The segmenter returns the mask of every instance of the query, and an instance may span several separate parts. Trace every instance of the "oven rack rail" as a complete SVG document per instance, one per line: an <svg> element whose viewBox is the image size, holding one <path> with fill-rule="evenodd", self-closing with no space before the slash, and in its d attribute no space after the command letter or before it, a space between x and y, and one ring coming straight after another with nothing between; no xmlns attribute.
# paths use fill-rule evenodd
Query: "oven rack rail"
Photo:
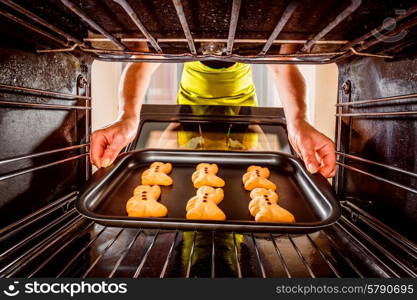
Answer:
<svg viewBox="0 0 417 300"><path fill-rule="evenodd" d="M352 41L344 41L322 40L326 35L345 20L360 7L362 0L352 0L344 10L340 12L309 40L277 40L279 35L298 6L300 2L295 0L290 1L268 39L264 40L254 39L235 39L236 29L238 24L241 0L233 0L228 35L227 39L205 39L204 41L216 42L221 41L226 42L225 55L198 54L194 43L202 41L193 37L188 25L181 0L172 0L180 24L184 34L185 38L173 38L157 39L151 35L128 2L124 0L115 0L145 38L130 38L118 37L107 31L82 9L69 0L61 0L62 4L70 11L103 36L100 40L110 43L119 50L99 49L86 45L95 38L86 38L82 40L73 36L11 0L0 0L9 8L31 20L31 22L22 19L13 13L0 9L1 15L39 34L64 47L56 49L44 49L38 50L39 53L52 52L70 52L78 49L82 51L95 54L98 59L109 61L137 61L160 62L183 62L188 61L218 59L248 63L282 63L313 64L337 62L351 56L367 56L385 58L393 58L393 56L382 53L365 52L398 33L411 28L417 24L417 17L407 20L411 16L417 12L417 5L413 6L401 14L394 16L379 26ZM295 53L274 55L268 55L267 52L274 43L295 43L303 45L301 50ZM233 54L233 46L237 43L263 43L263 49L256 55L243 55ZM162 42L166 43L175 42L186 42L189 49L188 53L175 54L163 53L159 43ZM147 41L155 52L141 52L133 51L126 46L127 41ZM315 44L342 44L337 52L310 52ZM388 33L377 38L374 34L383 32L389 26L403 22ZM409 46L400 43L387 50L394 53L397 47L401 50Z"/></svg>
<svg viewBox="0 0 417 300"><path fill-rule="evenodd" d="M76 212L74 205L78 192L74 191L0 231L1 250L0 255L0 277L34 277L38 276L57 277L168 277L221 277L225 276L248 277L417 277L417 245L364 211L347 201L342 202L343 216L337 223L328 229L314 233L302 235L250 234L228 233L228 247L224 250L223 238L226 233L212 232L188 232L105 227L83 217ZM225 274L225 262L221 260L224 251L228 252L229 268L234 272ZM205 267L198 267L198 258L203 252ZM182 257L182 264L178 265L178 256ZM188 248L183 245L188 242Z"/></svg>
<svg viewBox="0 0 417 300"><path fill-rule="evenodd" d="M84 102L84 105L55 104L32 102L10 100L3 96L0 99L0 107L22 109L38 109L42 110L46 109L59 110L80 110L86 112L85 123L85 141L78 144L44 151L35 153L21 155L0 159L0 166L26 160L58 153L63 153L70 152L73 154L62 159L31 167L16 170L6 173L0 174L0 181L4 181L12 178L47 168L66 163L72 161L85 159L85 178L88 179L90 175L90 167L89 160L84 158L89 157L89 138L91 133L91 129L89 125L90 121L91 103L92 98L88 95L89 91L88 85L85 86L87 95L71 94L44 90L0 83L0 92L6 94L32 96L36 99L41 98L54 99L65 101L75 101L80 100ZM77 87L77 93L79 93L79 87ZM74 153L76 151L79 153Z"/></svg>
<svg viewBox="0 0 417 300"><path fill-rule="evenodd" d="M367 171L362 168L350 165L352 162L360 164L361 166L366 165L372 166L391 171L400 175L404 175L410 178L417 178L417 173L395 166L386 164L362 157L359 153L350 153L345 149L346 153L340 150L342 134L342 121L345 119L350 131L351 129L351 123L354 118L378 118L378 120L388 120L391 118L414 118L417 114L416 110L406 108L405 106L416 103L417 99L417 93L390 96L377 98L367 99L352 100L351 92L352 90L351 83L348 79L342 87L342 94L346 95L347 101L343 101L339 96L339 102L335 105L337 110L335 115L337 124L336 140L337 140L337 159L336 163L339 168L339 172L337 172L335 183L335 188L339 196L343 188L339 182L343 175L344 170L348 170L396 187L403 190L417 195L417 187L411 184L407 185ZM388 106L403 107L403 110L393 111L368 111L370 109L385 105ZM357 109L359 108L366 111L356 112L351 112L351 109Z"/></svg>

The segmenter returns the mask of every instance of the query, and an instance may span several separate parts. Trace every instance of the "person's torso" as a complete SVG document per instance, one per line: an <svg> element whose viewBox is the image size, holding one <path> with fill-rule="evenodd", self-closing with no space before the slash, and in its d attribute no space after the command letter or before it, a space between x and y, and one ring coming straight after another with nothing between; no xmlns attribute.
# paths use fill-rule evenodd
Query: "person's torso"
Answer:
<svg viewBox="0 0 417 300"><path fill-rule="evenodd" d="M256 106L257 102L254 83L252 78L251 67L247 64L237 63L225 68L216 68L208 66L199 61L184 63L184 67L177 98L177 104L201 105Z"/></svg>

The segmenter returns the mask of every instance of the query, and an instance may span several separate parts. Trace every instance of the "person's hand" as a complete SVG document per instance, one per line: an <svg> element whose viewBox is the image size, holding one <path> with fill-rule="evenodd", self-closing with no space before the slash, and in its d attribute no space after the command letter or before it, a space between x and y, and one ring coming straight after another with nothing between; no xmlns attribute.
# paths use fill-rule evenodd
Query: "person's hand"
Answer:
<svg viewBox="0 0 417 300"><path fill-rule="evenodd" d="M93 132L91 136L90 153L90 160L92 164L99 168L102 167L107 167L111 165L121 150L135 138L138 125L138 120L135 118L126 118L118 121L105 128Z"/></svg>
<svg viewBox="0 0 417 300"><path fill-rule="evenodd" d="M301 157L310 173L320 172L325 177L334 177L335 175L336 160L335 147L334 143L327 137L318 131L306 121L302 120L288 124L288 134L289 140L294 149Z"/></svg>

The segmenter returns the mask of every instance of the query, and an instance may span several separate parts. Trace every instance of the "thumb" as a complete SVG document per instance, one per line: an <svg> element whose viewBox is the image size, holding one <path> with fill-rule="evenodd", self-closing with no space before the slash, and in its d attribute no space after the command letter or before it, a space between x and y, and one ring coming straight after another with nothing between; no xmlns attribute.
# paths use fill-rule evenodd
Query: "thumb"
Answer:
<svg viewBox="0 0 417 300"><path fill-rule="evenodd" d="M111 165L117 157L117 156L126 144L127 143L124 143L122 138L120 138L116 137L107 147L102 157L101 162L101 166L105 168Z"/></svg>
<svg viewBox="0 0 417 300"><path fill-rule="evenodd" d="M313 174L317 172L320 168L320 165L318 161L317 160L314 149L313 147L305 146L301 147L300 148L303 160L309 172Z"/></svg>

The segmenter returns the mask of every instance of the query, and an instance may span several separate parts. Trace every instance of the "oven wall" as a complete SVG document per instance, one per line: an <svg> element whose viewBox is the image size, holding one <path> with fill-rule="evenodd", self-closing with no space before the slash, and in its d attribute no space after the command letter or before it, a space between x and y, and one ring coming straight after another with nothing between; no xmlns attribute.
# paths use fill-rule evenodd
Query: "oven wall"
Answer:
<svg viewBox="0 0 417 300"><path fill-rule="evenodd" d="M86 143L86 133L90 126L83 106L88 105L84 99L74 100L42 96L0 89L0 208L1 212L0 225L4 226L41 207L47 203L80 188L86 178L86 158L76 159L48 166L48 164L56 162L85 153L86 147L57 153L8 162L7 159ZM89 82L89 61L78 58L73 55L63 53L47 54L37 54L33 52L2 48L0 52L0 84L25 87L68 94L76 94L85 95L89 88L82 88L77 85L77 80L81 75ZM69 106L69 108L59 109L42 108L38 106L30 107L4 104L5 101L17 103L55 104ZM82 109L71 109L78 105ZM30 168L38 168L32 172Z"/></svg>
<svg viewBox="0 0 417 300"><path fill-rule="evenodd" d="M417 174L417 114L410 115L370 116L342 117L338 125L338 147L339 151L377 162L403 169L413 173ZM383 221L415 241L417 237L415 233L417 222L417 194L395 186L387 182L340 166L336 184L339 196L343 199L348 199L366 210L377 216ZM339 66L340 71L339 82L339 102L353 101L417 93L417 60L412 58L395 61L387 61L383 59L363 58L345 62ZM408 175L382 167L339 156L339 161L350 166L413 189L417 191L417 175ZM417 111L417 97L407 99L346 107L338 111L344 113L357 113L408 112ZM351 91L342 88L348 81L351 85Z"/></svg>

